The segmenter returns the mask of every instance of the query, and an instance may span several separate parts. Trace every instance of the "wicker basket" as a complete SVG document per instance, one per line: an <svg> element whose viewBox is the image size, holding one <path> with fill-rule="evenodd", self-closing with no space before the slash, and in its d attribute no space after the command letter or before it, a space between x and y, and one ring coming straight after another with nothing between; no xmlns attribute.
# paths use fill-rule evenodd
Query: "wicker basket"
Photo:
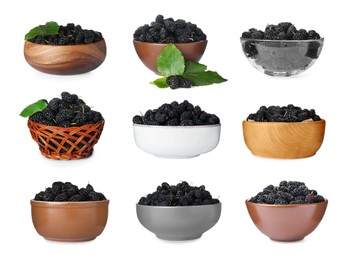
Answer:
<svg viewBox="0 0 351 260"><path fill-rule="evenodd" d="M98 141L101 135L104 125L104 120L101 121L95 124L91 124L77 127L71 127L67 128L55 126L48 126L28 120L28 125L32 138L37 143L42 154L48 158L52 159L61 160L82 159L90 156L93 151L93 147Z"/></svg>

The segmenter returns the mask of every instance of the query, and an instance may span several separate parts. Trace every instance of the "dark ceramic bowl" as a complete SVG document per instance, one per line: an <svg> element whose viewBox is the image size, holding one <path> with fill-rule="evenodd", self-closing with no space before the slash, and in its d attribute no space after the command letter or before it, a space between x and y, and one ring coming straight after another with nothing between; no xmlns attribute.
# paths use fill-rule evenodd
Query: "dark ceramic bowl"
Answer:
<svg viewBox="0 0 351 260"><path fill-rule="evenodd" d="M109 200L80 202L48 202L31 200L31 206L32 220L35 228L39 235L43 236L46 240L63 241L72 242L93 240L102 233L106 225L108 217L108 210Z"/></svg>
<svg viewBox="0 0 351 260"><path fill-rule="evenodd" d="M312 66L318 58L323 48L324 39L312 40L266 40L254 39L240 38L243 51L249 61L255 68L264 73L271 76L289 76L296 75L303 72Z"/></svg>
<svg viewBox="0 0 351 260"><path fill-rule="evenodd" d="M299 204L277 205L262 204L250 202L247 199L246 204L250 217L258 229L272 240L289 242L301 240L315 230L321 221L327 208L328 200L322 202L307 204Z"/></svg>
<svg viewBox="0 0 351 260"><path fill-rule="evenodd" d="M134 46L138 56L145 66L154 72L154 73L159 74L157 67L157 58L160 53L168 44L166 43L151 43L147 42L133 41ZM195 42L187 43L176 43L174 44L182 53L185 59L186 60L199 61L201 58L206 48L207 44L207 40Z"/></svg>

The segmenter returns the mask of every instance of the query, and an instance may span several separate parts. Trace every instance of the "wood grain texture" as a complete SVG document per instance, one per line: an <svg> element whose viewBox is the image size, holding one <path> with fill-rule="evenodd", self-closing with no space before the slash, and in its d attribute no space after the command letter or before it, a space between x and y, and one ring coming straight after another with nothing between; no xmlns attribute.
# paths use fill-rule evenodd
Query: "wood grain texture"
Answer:
<svg viewBox="0 0 351 260"><path fill-rule="evenodd" d="M254 155L271 158L288 159L293 159L309 157L314 155L318 151L322 144L324 137L326 120L322 120L320 121L315 121L295 123L265 122L257 122L243 121L243 133L245 142L248 148Z"/></svg>
<svg viewBox="0 0 351 260"><path fill-rule="evenodd" d="M25 41L24 48L24 55L27 62L34 68L42 72L61 75L71 75L85 73L94 70L102 64L106 56L106 45L105 40L102 40L96 43L77 45L58 46L37 44L29 41Z"/></svg>
<svg viewBox="0 0 351 260"><path fill-rule="evenodd" d="M134 46L138 56L145 66L157 74L159 74L157 67L157 61L156 63L157 58L160 53L168 44L164 43L151 43L147 42L133 41ZM182 53L185 59L186 60L199 61L204 53L207 45L207 40L203 41L188 43L175 43L175 45Z"/></svg>

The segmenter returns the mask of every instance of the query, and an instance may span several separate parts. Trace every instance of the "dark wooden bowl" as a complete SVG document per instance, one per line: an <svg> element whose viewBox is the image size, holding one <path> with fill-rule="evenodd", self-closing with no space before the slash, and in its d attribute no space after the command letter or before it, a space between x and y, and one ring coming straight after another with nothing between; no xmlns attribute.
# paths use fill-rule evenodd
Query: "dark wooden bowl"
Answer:
<svg viewBox="0 0 351 260"><path fill-rule="evenodd" d="M106 44L104 39L98 42L89 44L57 46L59 45L46 45L33 43L29 41L25 41L24 48L24 55L27 62L29 64L34 68L45 73L61 75L71 75L85 73L94 70L102 64L106 56Z"/></svg>
<svg viewBox="0 0 351 260"><path fill-rule="evenodd" d="M166 43L151 43L147 42L133 41L134 46L138 56L145 66L157 74L159 74L157 67L157 58L160 53L168 44ZM176 43L174 44L182 53L185 59L186 60L199 61L204 53L207 45L207 40L203 41L187 43Z"/></svg>

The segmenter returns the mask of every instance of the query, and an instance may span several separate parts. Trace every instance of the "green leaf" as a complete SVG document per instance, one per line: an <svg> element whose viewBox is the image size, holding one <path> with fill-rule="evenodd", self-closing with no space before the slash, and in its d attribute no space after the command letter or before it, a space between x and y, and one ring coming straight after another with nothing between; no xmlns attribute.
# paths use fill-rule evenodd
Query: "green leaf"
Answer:
<svg viewBox="0 0 351 260"><path fill-rule="evenodd" d="M40 25L30 30L25 36L25 40L28 40L40 35L49 35L58 34L59 29L59 25L55 22L51 21L52 22L48 22L44 25Z"/></svg>
<svg viewBox="0 0 351 260"><path fill-rule="evenodd" d="M173 44L169 44L162 50L157 59L157 70L164 76L179 75L183 75L185 67L185 61L183 56L180 50Z"/></svg>
<svg viewBox="0 0 351 260"><path fill-rule="evenodd" d="M207 67L206 65L198 63L199 62L191 61L192 60L187 60L185 63L185 69L184 74L198 73L206 71Z"/></svg>
<svg viewBox="0 0 351 260"><path fill-rule="evenodd" d="M44 109L48 106L47 102L43 100L40 100L34 103L29 105L24 109L22 111L20 114L20 116L25 117L31 116L32 115L43 110Z"/></svg>
<svg viewBox="0 0 351 260"><path fill-rule="evenodd" d="M159 78L152 82L150 82L150 83L155 85L160 88L168 88L169 86L166 81L167 77L161 77L163 78Z"/></svg>
<svg viewBox="0 0 351 260"><path fill-rule="evenodd" d="M44 26L46 30L46 35L58 34L59 30L59 26L56 22L50 21L52 22L47 22L45 26Z"/></svg>
<svg viewBox="0 0 351 260"><path fill-rule="evenodd" d="M221 83L227 81L227 79L225 79L218 74L217 72L211 71L203 71L205 72L195 73L183 74L184 77L192 82L192 86L201 86L210 85L216 83Z"/></svg>

